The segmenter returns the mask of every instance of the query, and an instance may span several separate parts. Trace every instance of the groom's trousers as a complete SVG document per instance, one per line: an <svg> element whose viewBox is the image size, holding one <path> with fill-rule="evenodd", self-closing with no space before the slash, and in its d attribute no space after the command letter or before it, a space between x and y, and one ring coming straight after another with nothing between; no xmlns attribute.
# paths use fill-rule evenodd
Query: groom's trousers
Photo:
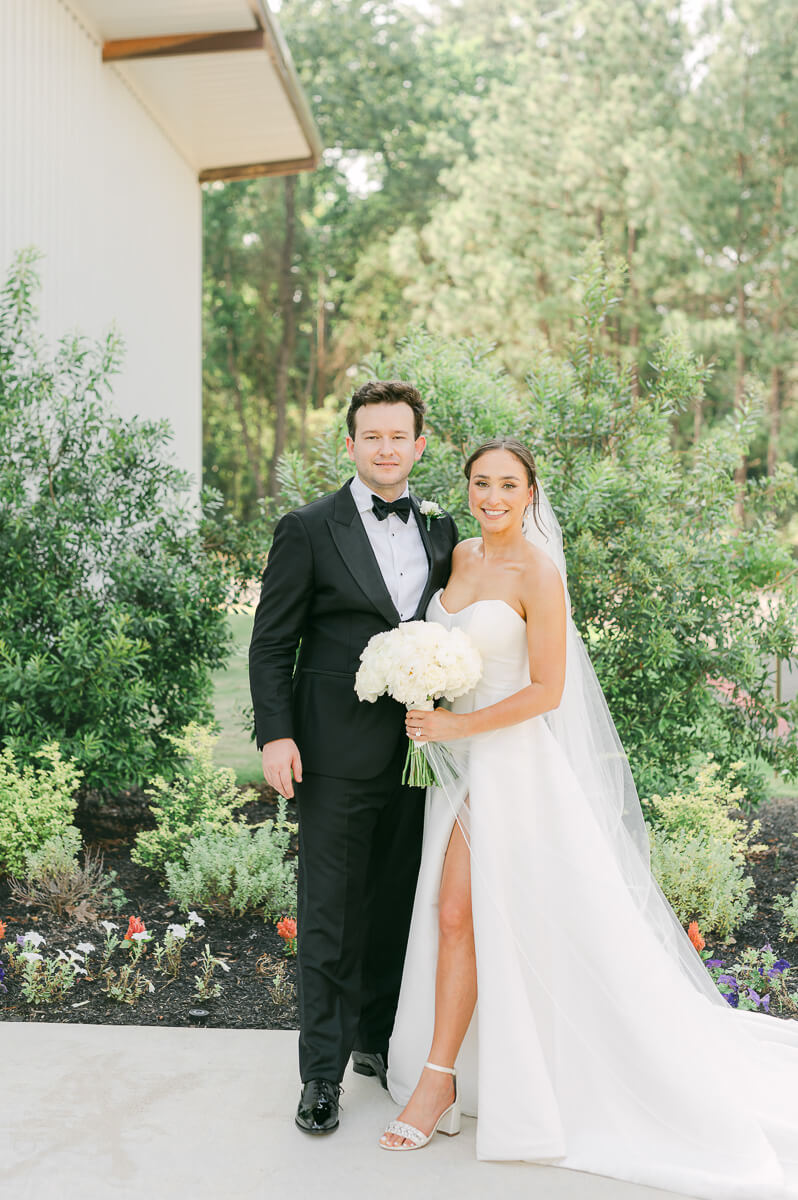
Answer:
<svg viewBox="0 0 798 1200"><path fill-rule="evenodd" d="M299 1053L301 1081L318 1078L340 1081L352 1050L386 1051L394 1023L419 864L423 828L424 790L402 786L401 777L407 743L402 736L394 759L378 777L360 782L309 773L296 786L299 820L298 922L298 990L300 1025Z"/></svg>

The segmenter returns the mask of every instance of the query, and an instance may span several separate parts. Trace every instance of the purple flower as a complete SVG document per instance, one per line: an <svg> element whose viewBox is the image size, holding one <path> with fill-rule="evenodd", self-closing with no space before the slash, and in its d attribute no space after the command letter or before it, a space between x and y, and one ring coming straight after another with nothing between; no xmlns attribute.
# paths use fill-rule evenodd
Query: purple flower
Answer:
<svg viewBox="0 0 798 1200"><path fill-rule="evenodd" d="M717 959L708 959L705 964L707 968L715 968L723 966L723 960Z"/></svg>
<svg viewBox="0 0 798 1200"><path fill-rule="evenodd" d="M23 946L25 943L25 939L23 935L17 935L16 940L16 945Z"/></svg>
<svg viewBox="0 0 798 1200"><path fill-rule="evenodd" d="M731 992L729 993L723 993L730 1006L736 1009L738 1006L739 998L736 992Z"/></svg>
<svg viewBox="0 0 798 1200"><path fill-rule="evenodd" d="M736 993L738 989L738 985L735 976L728 974L722 974L718 976L717 981L718 986L723 985L731 987L734 991Z"/></svg>
<svg viewBox="0 0 798 1200"><path fill-rule="evenodd" d="M762 998L762 1007L765 1012L769 1014L769 993Z"/></svg>
<svg viewBox="0 0 798 1200"><path fill-rule="evenodd" d="M789 962L785 959L778 959L768 971L768 976L771 977L777 975L790 968Z"/></svg>
<svg viewBox="0 0 798 1200"><path fill-rule="evenodd" d="M756 1003L757 1007L761 1002L761 997L752 987L748 987L748 997Z"/></svg>

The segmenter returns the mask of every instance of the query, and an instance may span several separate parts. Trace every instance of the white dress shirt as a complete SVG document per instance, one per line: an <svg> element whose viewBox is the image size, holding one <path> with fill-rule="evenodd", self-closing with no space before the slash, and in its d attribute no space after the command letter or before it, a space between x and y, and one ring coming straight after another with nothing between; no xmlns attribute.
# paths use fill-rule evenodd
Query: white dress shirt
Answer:
<svg viewBox="0 0 798 1200"><path fill-rule="evenodd" d="M356 473L350 485L353 497L389 593L402 621L412 620L426 585L429 572L428 560L416 518L411 510L406 523L394 513L390 513L383 521L378 520L373 510L373 493ZM406 485L403 496L409 496L409 489Z"/></svg>

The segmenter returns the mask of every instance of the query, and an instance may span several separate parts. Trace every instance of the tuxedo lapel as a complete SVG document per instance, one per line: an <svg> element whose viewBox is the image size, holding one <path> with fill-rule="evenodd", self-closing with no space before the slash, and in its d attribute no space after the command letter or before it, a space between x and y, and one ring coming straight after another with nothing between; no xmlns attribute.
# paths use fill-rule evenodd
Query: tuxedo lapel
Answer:
<svg viewBox="0 0 798 1200"><path fill-rule="evenodd" d="M430 573L433 565L433 554L432 543L428 529L426 518L421 514L419 504L415 497L411 493L410 497L411 507L418 526L427 557Z"/></svg>
<svg viewBox="0 0 798 1200"><path fill-rule="evenodd" d="M356 506L348 482L334 495L333 518L327 520L328 528L345 566L368 599L389 624L396 625L401 621L386 585Z"/></svg>

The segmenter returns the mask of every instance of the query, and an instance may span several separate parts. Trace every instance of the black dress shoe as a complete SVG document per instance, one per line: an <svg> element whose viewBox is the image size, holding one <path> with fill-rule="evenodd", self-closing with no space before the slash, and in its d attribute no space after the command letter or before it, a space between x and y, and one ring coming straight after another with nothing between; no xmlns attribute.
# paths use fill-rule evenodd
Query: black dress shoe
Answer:
<svg viewBox="0 0 798 1200"><path fill-rule="evenodd" d="M377 1076L383 1086L387 1091L387 1056L382 1053L371 1053L359 1051L353 1051L351 1056L354 1072L366 1076Z"/></svg>
<svg viewBox="0 0 798 1200"><path fill-rule="evenodd" d="M295 1120L298 1127L304 1131L313 1134L325 1134L335 1130L339 1123L339 1098L341 1090L339 1083L321 1079L304 1082Z"/></svg>

